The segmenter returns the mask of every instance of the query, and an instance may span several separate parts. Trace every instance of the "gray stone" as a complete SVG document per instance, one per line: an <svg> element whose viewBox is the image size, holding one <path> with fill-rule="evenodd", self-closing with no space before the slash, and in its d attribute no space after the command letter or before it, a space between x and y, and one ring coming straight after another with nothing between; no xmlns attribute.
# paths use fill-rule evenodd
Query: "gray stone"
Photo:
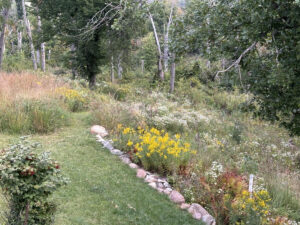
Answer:
<svg viewBox="0 0 300 225"><path fill-rule="evenodd" d="M92 134L94 134L98 135L102 137L104 137L108 135L108 133L104 127L97 125L93 125L95 126L92 126L90 131L91 131Z"/></svg>
<svg viewBox="0 0 300 225"><path fill-rule="evenodd" d="M157 187L158 192L163 193L164 191L164 189L158 188Z"/></svg>
<svg viewBox="0 0 300 225"><path fill-rule="evenodd" d="M202 221L208 225L214 225L216 223L215 220L211 215L207 214L208 215L205 215L202 217Z"/></svg>
<svg viewBox="0 0 300 225"><path fill-rule="evenodd" d="M166 182L166 179L162 178L160 178L159 177L158 182L162 183Z"/></svg>
<svg viewBox="0 0 300 225"><path fill-rule="evenodd" d="M126 155L121 155L120 158L121 159L123 163L128 164L132 163L131 162L130 158Z"/></svg>
<svg viewBox="0 0 300 225"><path fill-rule="evenodd" d="M156 183L154 182L152 182L148 184L150 186L155 189L157 188Z"/></svg>
<svg viewBox="0 0 300 225"><path fill-rule="evenodd" d="M114 150L113 145L112 147L112 143L111 145L107 140L103 145L104 147L111 151Z"/></svg>
<svg viewBox="0 0 300 225"><path fill-rule="evenodd" d="M182 209L188 209L190 206L190 204L184 203L182 203L180 207Z"/></svg>
<svg viewBox="0 0 300 225"><path fill-rule="evenodd" d="M113 155L119 155L117 156L123 155L123 152L117 149L114 149L110 151Z"/></svg>
<svg viewBox="0 0 300 225"><path fill-rule="evenodd" d="M145 178L147 174L146 175L146 171L142 169L138 169L137 172L137 177L141 178Z"/></svg>
<svg viewBox="0 0 300 225"><path fill-rule="evenodd" d="M164 194L170 195L172 191L172 189L171 188L167 188L164 190Z"/></svg>
<svg viewBox="0 0 300 225"><path fill-rule="evenodd" d="M158 188L165 189L165 187L162 183L158 182L157 185Z"/></svg>
<svg viewBox="0 0 300 225"><path fill-rule="evenodd" d="M209 215L209 213L200 205L195 203L194 202L188 210L188 212L192 214L193 218L201 220L200 219L203 217L207 215ZM206 217L204 218L208 219L210 218Z"/></svg>
<svg viewBox="0 0 300 225"><path fill-rule="evenodd" d="M129 166L130 168L134 169L138 169L140 167L138 165L134 163L130 163Z"/></svg>
<svg viewBox="0 0 300 225"><path fill-rule="evenodd" d="M181 204L185 202L185 200L183 196L178 192L174 190L173 190L169 196L170 200L175 203L177 204Z"/></svg>
<svg viewBox="0 0 300 225"><path fill-rule="evenodd" d="M201 213L197 212L194 212L192 215L193 218L197 220L201 220L202 216Z"/></svg>
<svg viewBox="0 0 300 225"><path fill-rule="evenodd" d="M171 186L168 182L164 182L163 184L165 188L171 188Z"/></svg>
<svg viewBox="0 0 300 225"><path fill-rule="evenodd" d="M157 179L154 178L150 176L148 176L145 178L145 182L149 183L156 182L157 182Z"/></svg>

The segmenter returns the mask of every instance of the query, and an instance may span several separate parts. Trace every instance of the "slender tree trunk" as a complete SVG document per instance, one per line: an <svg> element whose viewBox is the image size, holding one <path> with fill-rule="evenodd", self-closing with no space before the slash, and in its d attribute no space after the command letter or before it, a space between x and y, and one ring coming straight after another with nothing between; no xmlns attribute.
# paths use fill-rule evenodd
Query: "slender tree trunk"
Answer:
<svg viewBox="0 0 300 225"><path fill-rule="evenodd" d="M30 48L31 52L31 56L33 63L34 70L37 70L37 65L35 53L33 42L31 29L29 19L28 21L27 15L25 3L25 0L22 0L23 15L23 19L25 24L26 29L29 41Z"/></svg>
<svg viewBox="0 0 300 225"><path fill-rule="evenodd" d="M122 79L123 72L122 61L122 51L118 56L118 79Z"/></svg>
<svg viewBox="0 0 300 225"><path fill-rule="evenodd" d="M71 62L72 66L72 78L75 79L77 75L77 71L76 67L75 58L76 47L74 43L73 42L71 46L72 58Z"/></svg>
<svg viewBox="0 0 300 225"><path fill-rule="evenodd" d="M168 44L169 40L169 35L167 31L164 35L164 71L166 72L168 71L168 67L169 53L169 48Z"/></svg>
<svg viewBox="0 0 300 225"><path fill-rule="evenodd" d="M40 65L40 51L38 48L36 51L36 59L37 65Z"/></svg>
<svg viewBox="0 0 300 225"><path fill-rule="evenodd" d="M46 70L46 66L45 51L45 44L43 41L40 46L41 54L41 67L43 72L47 71ZM38 14L37 20L38 18L38 31L40 34L41 36L42 34L42 24L40 16Z"/></svg>
<svg viewBox="0 0 300 225"><path fill-rule="evenodd" d="M144 74L144 69L145 61L143 60L141 60L141 70L143 76Z"/></svg>
<svg viewBox="0 0 300 225"><path fill-rule="evenodd" d="M5 34L7 26L8 15L9 13L9 9L4 9L3 12L3 18L2 31L0 37L0 69L1 71L1 67L3 60L5 49Z"/></svg>
<svg viewBox="0 0 300 225"><path fill-rule="evenodd" d="M48 52L48 58L47 56L49 62L50 59L51 61L51 49L49 49Z"/></svg>
<svg viewBox="0 0 300 225"><path fill-rule="evenodd" d="M111 81L113 84L115 79L114 74L114 58L115 57L111 56Z"/></svg>
<svg viewBox="0 0 300 225"><path fill-rule="evenodd" d="M175 54L172 54L172 61L170 75L171 75L170 78L170 93L174 92L175 82L176 69L175 58Z"/></svg>
<svg viewBox="0 0 300 225"><path fill-rule="evenodd" d="M172 24L173 18L174 3L172 2L171 10L170 12L169 19L166 30L164 36L164 70L167 71L168 71L168 68L169 64L168 66L169 62L168 64L169 58L169 32L171 24Z"/></svg>
<svg viewBox="0 0 300 225"><path fill-rule="evenodd" d="M22 31L18 31L18 37L17 35L18 40L18 44L17 47L19 52L22 51L22 40L23 38L22 34L23 36Z"/></svg>
<svg viewBox="0 0 300 225"><path fill-rule="evenodd" d="M158 75L163 82L164 78L164 72L162 66L162 62L163 58L161 50L161 48L158 36L156 29L156 27L151 13L149 11L149 16L153 29L154 34L157 47L158 53Z"/></svg>

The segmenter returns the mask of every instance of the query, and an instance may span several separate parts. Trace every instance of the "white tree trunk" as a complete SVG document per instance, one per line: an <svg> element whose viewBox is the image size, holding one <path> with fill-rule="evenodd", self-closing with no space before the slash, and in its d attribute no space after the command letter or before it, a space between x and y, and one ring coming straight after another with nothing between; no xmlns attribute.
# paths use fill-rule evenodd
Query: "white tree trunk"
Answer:
<svg viewBox="0 0 300 225"><path fill-rule="evenodd" d="M161 48L157 32L155 24L151 13L149 11L149 16L153 29L154 34L157 47L158 53L158 75L163 82L164 78L164 72L162 66L162 62L163 58L161 50Z"/></svg>
<svg viewBox="0 0 300 225"><path fill-rule="evenodd" d="M40 50L38 50L40 49L36 50L36 59L37 65L40 65Z"/></svg>
<svg viewBox="0 0 300 225"><path fill-rule="evenodd" d="M3 12L3 18L2 31L0 37L0 68L1 70L1 66L3 61L5 49L5 34L7 26L7 22L9 11L9 9L4 9Z"/></svg>
<svg viewBox="0 0 300 225"><path fill-rule="evenodd" d="M49 62L50 59L51 61L51 49L49 49L48 52L48 58L47 56Z"/></svg>
<svg viewBox="0 0 300 225"><path fill-rule="evenodd" d="M143 60L141 60L141 68L142 76L144 73L144 69L145 61Z"/></svg>
<svg viewBox="0 0 300 225"><path fill-rule="evenodd" d="M22 51L22 41L23 37L22 34L23 36L22 31L18 31L18 37L17 35L18 41L18 46L17 44L18 51Z"/></svg>
<svg viewBox="0 0 300 225"><path fill-rule="evenodd" d="M45 51L45 44L46 43L42 42L40 47L41 53L41 67L43 72L47 71L46 70L46 66ZM38 31L41 35L42 33L42 24L40 16L38 14L37 20L38 18Z"/></svg>
<svg viewBox="0 0 300 225"><path fill-rule="evenodd" d="M114 76L114 58L115 57L111 56L111 81L113 84L115 79Z"/></svg>
<svg viewBox="0 0 300 225"><path fill-rule="evenodd" d="M75 57L76 47L74 43L73 42L71 46L70 49L71 47L72 58L71 62L72 66L72 73L73 79L75 79L77 75L77 71L75 63Z"/></svg>
<svg viewBox="0 0 300 225"><path fill-rule="evenodd" d="M36 60L34 47L33 42L31 29L29 19L28 21L27 15L25 3L25 0L22 0L23 15L23 19L25 24L26 29L29 41L30 48L31 52L31 56L33 63L34 70L37 70L37 64Z"/></svg>
<svg viewBox="0 0 300 225"><path fill-rule="evenodd" d="M167 30L164 36L164 71L166 72L168 71L168 67L169 53L169 47L168 45L169 41L169 37L168 32Z"/></svg>
<svg viewBox="0 0 300 225"><path fill-rule="evenodd" d="M123 72L122 61L122 51L118 56L118 79L122 79Z"/></svg>
<svg viewBox="0 0 300 225"><path fill-rule="evenodd" d="M168 71L169 52L169 32L173 19L174 2L172 2L171 10L170 12L169 19L166 30L164 36L164 68L165 72Z"/></svg>
<svg viewBox="0 0 300 225"><path fill-rule="evenodd" d="M172 61L170 75L171 75L170 78L170 92L171 94L174 90L175 84L176 68L175 59L175 54L172 54Z"/></svg>

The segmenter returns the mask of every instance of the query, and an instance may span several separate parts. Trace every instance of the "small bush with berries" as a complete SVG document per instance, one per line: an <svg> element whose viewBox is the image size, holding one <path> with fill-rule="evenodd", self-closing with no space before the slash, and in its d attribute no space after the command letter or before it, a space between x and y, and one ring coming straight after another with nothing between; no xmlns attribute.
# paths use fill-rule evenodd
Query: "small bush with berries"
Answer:
<svg viewBox="0 0 300 225"><path fill-rule="evenodd" d="M67 184L67 179L61 175L60 166L58 163L50 158L49 153L44 152L39 154L35 151L40 144L27 141L27 137L22 137L20 142L0 151L0 184L4 195L8 202L8 211L5 215L6 220L5 224L12 224L16 225L25 224L41 224L45 225L52 224L56 206L54 202L49 202L48 197L61 186Z"/></svg>

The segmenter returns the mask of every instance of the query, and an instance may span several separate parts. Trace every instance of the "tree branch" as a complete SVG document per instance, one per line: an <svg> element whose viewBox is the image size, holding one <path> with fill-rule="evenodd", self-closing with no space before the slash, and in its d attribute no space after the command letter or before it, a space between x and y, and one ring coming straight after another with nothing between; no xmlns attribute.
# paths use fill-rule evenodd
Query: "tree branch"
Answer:
<svg viewBox="0 0 300 225"><path fill-rule="evenodd" d="M227 68L224 70L219 71L216 73L215 78L218 78L218 76L220 73L224 73L228 71L235 66L237 66L240 62L243 57L250 51L255 47L257 42L255 42L243 52L236 61Z"/></svg>

